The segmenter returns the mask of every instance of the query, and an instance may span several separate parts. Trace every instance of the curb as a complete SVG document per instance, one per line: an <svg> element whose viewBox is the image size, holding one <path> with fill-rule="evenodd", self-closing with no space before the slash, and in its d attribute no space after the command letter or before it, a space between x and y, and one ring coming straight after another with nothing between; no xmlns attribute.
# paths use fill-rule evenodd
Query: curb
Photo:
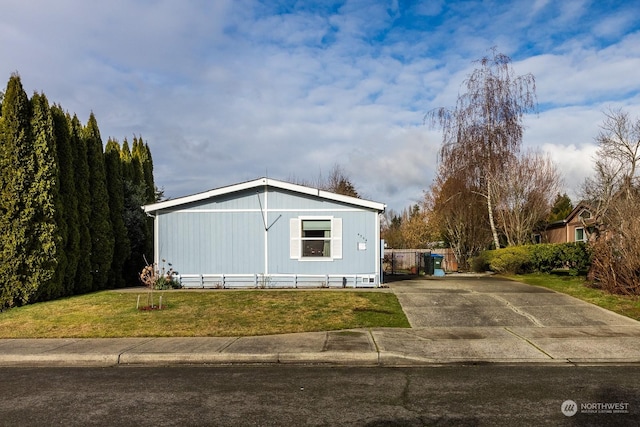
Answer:
<svg viewBox="0 0 640 427"><path fill-rule="evenodd" d="M337 366L382 367L426 367L449 366L482 366L486 365L519 366L531 365L568 367L583 366L603 366L640 365L640 359L511 359L507 358L485 359L426 358L394 352L366 352L360 353L331 351L329 352L305 352L250 354L252 353L133 353L111 354L26 354L0 355L0 367L107 367L130 366L205 365L219 366L240 365L314 365Z"/></svg>
<svg viewBox="0 0 640 427"><path fill-rule="evenodd" d="M20 355L0 355L0 367L102 367L117 366L119 363L119 354L23 354Z"/></svg>

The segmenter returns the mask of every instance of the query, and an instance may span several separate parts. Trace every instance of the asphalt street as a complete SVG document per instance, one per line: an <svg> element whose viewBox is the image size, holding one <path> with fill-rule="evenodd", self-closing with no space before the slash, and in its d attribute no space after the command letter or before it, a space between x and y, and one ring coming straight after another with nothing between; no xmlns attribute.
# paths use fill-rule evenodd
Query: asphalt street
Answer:
<svg viewBox="0 0 640 427"><path fill-rule="evenodd" d="M640 420L640 371L635 366L593 367L530 365L507 366L503 365L421 367L412 368L287 366L270 365L214 367L200 365L194 366L84 368L0 368L0 426L7 426L188 426L537 426L636 426ZM571 414L567 401L575 402L576 413Z"/></svg>

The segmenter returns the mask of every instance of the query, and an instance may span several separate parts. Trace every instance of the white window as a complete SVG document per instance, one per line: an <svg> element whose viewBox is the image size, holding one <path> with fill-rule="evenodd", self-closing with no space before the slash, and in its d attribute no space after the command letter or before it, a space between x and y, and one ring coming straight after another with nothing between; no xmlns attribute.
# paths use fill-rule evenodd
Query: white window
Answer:
<svg viewBox="0 0 640 427"><path fill-rule="evenodd" d="M300 217L290 219L290 257L295 259L306 260L330 260L342 258L342 222L341 218L324 217Z"/></svg>
<svg viewBox="0 0 640 427"><path fill-rule="evenodd" d="M305 220L303 219L301 223L301 228L302 232L301 236L302 244L302 257L331 257L331 220Z"/></svg>
<svg viewBox="0 0 640 427"><path fill-rule="evenodd" d="M585 235L584 228L580 227L575 229L575 239L573 239L577 242L581 242L585 241Z"/></svg>

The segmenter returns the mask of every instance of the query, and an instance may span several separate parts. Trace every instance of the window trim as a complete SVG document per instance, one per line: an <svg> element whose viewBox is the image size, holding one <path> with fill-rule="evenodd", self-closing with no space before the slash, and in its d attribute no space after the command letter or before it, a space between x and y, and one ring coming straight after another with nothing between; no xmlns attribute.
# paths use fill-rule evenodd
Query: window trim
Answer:
<svg viewBox="0 0 640 427"><path fill-rule="evenodd" d="M576 227L574 230L574 242L585 242L586 240L586 235L585 228L583 227ZM582 239L579 240L577 237L578 230L581 230L582 234Z"/></svg>
<svg viewBox="0 0 640 427"><path fill-rule="evenodd" d="M328 215L312 215L308 216L301 216L290 218L290 258L305 262L316 262L321 261L330 262L338 259L342 259L342 218ZM303 256L303 244L304 240L302 236L302 227L303 221L316 220L330 221L330 235L329 239L330 249L330 256L315 257L311 256Z"/></svg>

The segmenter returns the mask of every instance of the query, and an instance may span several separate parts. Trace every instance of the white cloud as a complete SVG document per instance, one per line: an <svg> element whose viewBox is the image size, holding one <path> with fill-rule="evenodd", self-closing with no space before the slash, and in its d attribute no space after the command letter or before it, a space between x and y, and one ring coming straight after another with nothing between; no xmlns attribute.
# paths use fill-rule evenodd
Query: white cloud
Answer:
<svg viewBox="0 0 640 427"><path fill-rule="evenodd" d="M142 135L152 148L157 183L174 197L265 175L312 180L321 172L328 173L334 164L341 163L363 194L399 210L421 199L436 173L440 133L421 124L424 114L434 108L454 105L465 77L473 70L473 60L485 55L493 44L513 57L517 74L532 72L537 78L539 100L543 110L538 118L528 118L524 145L544 148L561 164L568 188L590 171L587 161L603 108L611 104L639 111L640 28L627 8L605 8L596 3L529 1L421 2L407 8L403 2L371 2L366 0L325 3L281 3L227 0L190 2L118 0L96 3L68 0L54 2L5 0L0 17L0 78L18 70L27 91L40 90L85 122L91 110L96 114L103 138Z"/></svg>
<svg viewBox="0 0 640 427"><path fill-rule="evenodd" d="M537 117L533 116L527 117L525 134L523 143L526 148L537 148L548 154L561 174L564 182L564 189L575 203L579 198L581 187L585 179L593 174L594 158L597 148L595 138L604 117L603 112L607 107L603 104L591 107L580 106L574 107L564 107L548 110L542 113Z"/></svg>

